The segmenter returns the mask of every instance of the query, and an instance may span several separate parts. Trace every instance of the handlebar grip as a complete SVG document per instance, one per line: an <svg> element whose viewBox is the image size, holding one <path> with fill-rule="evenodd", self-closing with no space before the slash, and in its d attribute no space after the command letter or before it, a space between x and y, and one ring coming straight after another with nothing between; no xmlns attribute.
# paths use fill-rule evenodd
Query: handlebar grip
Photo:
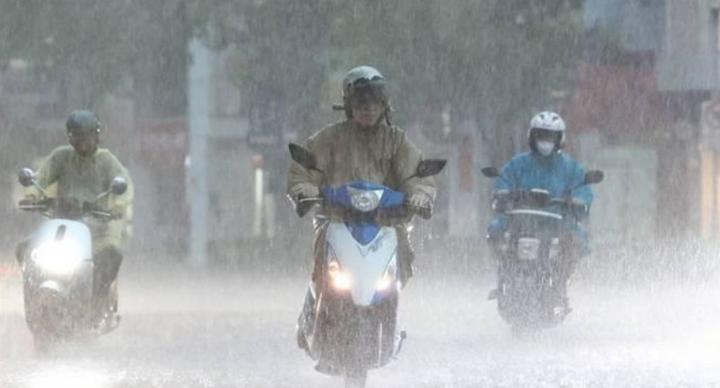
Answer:
<svg viewBox="0 0 720 388"><path fill-rule="evenodd" d="M431 218L432 214L432 210L431 208L410 206L409 209L420 217L426 220Z"/></svg>
<svg viewBox="0 0 720 388"><path fill-rule="evenodd" d="M19 209L25 211L45 210L47 209L47 206L43 205L34 204L30 205L18 205Z"/></svg>
<svg viewBox="0 0 720 388"><path fill-rule="evenodd" d="M311 210L313 206L322 202L322 197L298 197L295 208L296 212L299 217L303 217Z"/></svg>

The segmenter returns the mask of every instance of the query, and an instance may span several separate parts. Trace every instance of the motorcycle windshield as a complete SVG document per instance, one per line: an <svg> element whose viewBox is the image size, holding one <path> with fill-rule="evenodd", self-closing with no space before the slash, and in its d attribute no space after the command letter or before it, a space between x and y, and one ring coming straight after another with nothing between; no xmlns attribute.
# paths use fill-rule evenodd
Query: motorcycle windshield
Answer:
<svg viewBox="0 0 720 388"><path fill-rule="evenodd" d="M405 198L404 193L395 191L386 186L364 181L357 181L338 186L322 188L323 196L328 203L334 206L362 214L369 214L379 209L386 209L399 207L403 205ZM345 224L356 241L362 245L368 245L377 237L381 227L370 217L365 218L360 217L345 221Z"/></svg>
<svg viewBox="0 0 720 388"><path fill-rule="evenodd" d="M540 210L530 209L518 209L505 213L509 216L509 221L511 234L518 236L534 236L540 238L548 238L560 236L566 230L565 221L563 217L555 213Z"/></svg>

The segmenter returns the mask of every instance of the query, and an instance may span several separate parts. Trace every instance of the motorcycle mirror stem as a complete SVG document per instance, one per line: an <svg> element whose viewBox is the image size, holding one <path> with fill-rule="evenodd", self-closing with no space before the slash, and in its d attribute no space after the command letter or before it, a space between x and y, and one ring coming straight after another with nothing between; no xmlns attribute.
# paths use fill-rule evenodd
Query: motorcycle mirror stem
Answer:
<svg viewBox="0 0 720 388"><path fill-rule="evenodd" d="M40 192L43 197L47 198L48 196L46 192L42 186L40 186L32 169L28 168L24 168L19 172L18 177L19 183L24 187L34 186Z"/></svg>
<svg viewBox="0 0 720 388"><path fill-rule="evenodd" d="M604 179L604 172L600 170L591 170L586 172L584 180L579 184L571 189L570 192L571 193L581 187L588 185L596 184L602 182Z"/></svg>
<svg viewBox="0 0 720 388"><path fill-rule="evenodd" d="M499 170L495 167L486 167L481 169L482 174L487 178L496 179L498 178L505 182L509 187L513 187L514 185L510 182L503 176L500 174Z"/></svg>
<svg viewBox="0 0 720 388"><path fill-rule="evenodd" d="M108 190L101 193L97 196L95 200L96 202L112 194L116 195L120 195L124 194L127 190L127 181L122 177L118 176L113 179Z"/></svg>
<svg viewBox="0 0 720 388"><path fill-rule="evenodd" d="M318 168L317 164L317 160L314 154L300 145L293 143L289 143L289 151L291 155L292 160L299 164L307 170L314 170L322 173L323 171Z"/></svg>
<svg viewBox="0 0 720 388"><path fill-rule="evenodd" d="M421 160L416 169L414 173L403 180L403 184L404 183L413 178L424 178L436 175L442 171L447 163L447 159L427 159L425 160Z"/></svg>

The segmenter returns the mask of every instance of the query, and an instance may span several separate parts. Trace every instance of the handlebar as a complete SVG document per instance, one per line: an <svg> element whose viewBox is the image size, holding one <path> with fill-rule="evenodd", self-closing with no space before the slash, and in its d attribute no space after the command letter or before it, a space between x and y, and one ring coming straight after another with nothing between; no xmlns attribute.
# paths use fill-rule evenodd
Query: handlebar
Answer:
<svg viewBox="0 0 720 388"><path fill-rule="evenodd" d="M587 205L575 202L571 196L563 198L550 198L548 192L543 190L515 190L499 192L494 195L494 200L493 207L497 212L504 213L510 210L521 208L540 209L546 209L550 207L559 206L562 213L571 214L577 218L579 218L586 214L588 210Z"/></svg>
<svg viewBox="0 0 720 388"><path fill-rule="evenodd" d="M413 213L425 219L431 218L432 209L426 208L419 208L406 203L401 206L390 208L380 208L370 212L361 212L357 210L345 207L337 206L327 201L322 196L314 197L298 198L296 205L296 212L301 217L307 214L311 208L317 205L323 205L332 214L340 215L341 218L348 219L373 220L381 224L394 224L407 222Z"/></svg>
<svg viewBox="0 0 720 388"><path fill-rule="evenodd" d="M89 215L102 220L109 221L121 218L120 216L113 215L110 211L98 208L96 204L92 202L82 201L72 198L48 198L35 201L25 199L18 202L18 208L24 211L35 211L40 212L49 217L65 217L73 219L81 218L86 215Z"/></svg>

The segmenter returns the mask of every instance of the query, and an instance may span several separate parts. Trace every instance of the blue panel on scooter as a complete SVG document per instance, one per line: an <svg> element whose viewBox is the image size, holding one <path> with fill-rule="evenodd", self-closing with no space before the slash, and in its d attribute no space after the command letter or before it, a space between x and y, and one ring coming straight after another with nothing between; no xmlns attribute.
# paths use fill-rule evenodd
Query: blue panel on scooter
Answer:
<svg viewBox="0 0 720 388"><path fill-rule="evenodd" d="M380 225L373 223L359 223L355 224L351 223L346 223L352 234L356 241L363 245L367 245L375 239L381 229Z"/></svg>
<svg viewBox="0 0 720 388"><path fill-rule="evenodd" d="M398 207L404 205L405 193L395 191L385 186L364 181L357 181L336 187L327 187L323 188L323 195L326 200L336 205L350 209L354 208L350 189L365 191L382 191L377 208L382 208L384 209ZM366 245L373 241L381 229L381 226L373 222L357 222L355 223L346 223L356 241L364 245Z"/></svg>

